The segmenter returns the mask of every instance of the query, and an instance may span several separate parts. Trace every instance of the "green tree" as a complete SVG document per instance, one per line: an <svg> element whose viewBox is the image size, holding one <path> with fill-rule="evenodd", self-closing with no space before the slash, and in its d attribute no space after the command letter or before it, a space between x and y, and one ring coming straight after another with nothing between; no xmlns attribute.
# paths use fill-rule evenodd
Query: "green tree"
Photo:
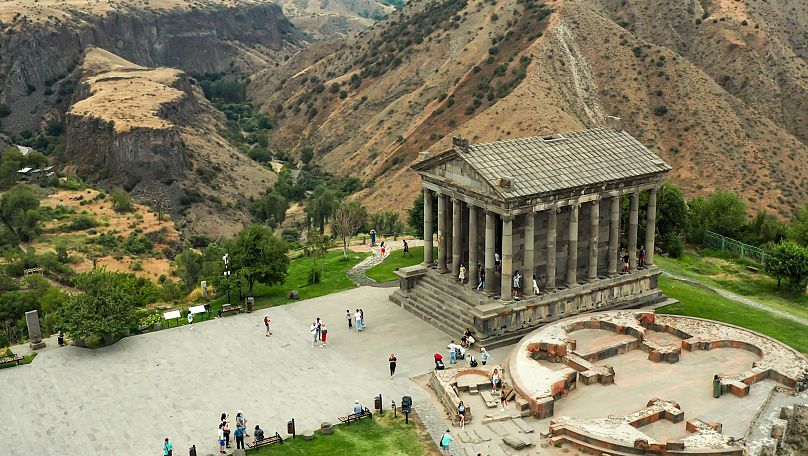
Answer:
<svg viewBox="0 0 808 456"><path fill-rule="evenodd" d="M251 212L256 219L260 221L265 222L274 228L282 223L285 219L287 210L289 205L287 199L281 194L275 192L271 192L266 194L260 199L254 202L251 208Z"/></svg>
<svg viewBox="0 0 808 456"><path fill-rule="evenodd" d="M289 263L287 252L288 248L287 244L267 227L253 223L240 232L230 245L230 255L232 263L231 269L240 277L244 279L248 285L249 296L253 296L253 289L257 281L269 286L283 282L286 276Z"/></svg>
<svg viewBox="0 0 808 456"><path fill-rule="evenodd" d="M788 238L804 246L808 246L808 202L797 211L797 212L788 225L787 232Z"/></svg>
<svg viewBox="0 0 808 456"><path fill-rule="evenodd" d="M15 186L0 198L0 220L17 239L19 242L27 242L33 239L40 231L40 225L39 200L33 192L28 186L20 184Z"/></svg>
<svg viewBox="0 0 808 456"><path fill-rule="evenodd" d="M128 193L124 190L120 188L114 188L109 194L112 201L112 205L115 210L119 212L128 212L132 210L132 200Z"/></svg>
<svg viewBox="0 0 808 456"><path fill-rule="evenodd" d="M696 242L702 242L705 229L728 237L737 238L747 222L746 204L738 195L733 192L717 190L707 198L696 198L689 203L689 217L690 223L689 238Z"/></svg>
<svg viewBox="0 0 808 456"><path fill-rule="evenodd" d="M322 272L317 269L318 261L327 251L331 244L330 239L326 236L314 230L309 230L304 237L303 242L305 254L312 259L312 268L309 275L309 283L312 284L319 283Z"/></svg>
<svg viewBox="0 0 808 456"><path fill-rule="evenodd" d="M423 192L420 192L418 196L413 203L413 206L408 211L408 223L415 233L417 238L423 239L424 235L424 199ZM437 194L433 192L430 192L432 203L432 211L433 233L437 233Z"/></svg>
<svg viewBox="0 0 808 456"><path fill-rule="evenodd" d="M666 181L658 192L657 198L656 225L657 235L660 241L659 244L660 249L674 257L681 256L683 248L681 237L686 231L688 223L687 205L683 196L681 189L670 181Z"/></svg>
<svg viewBox="0 0 808 456"><path fill-rule="evenodd" d="M174 259L177 275L181 280L184 286L184 290L190 290L195 288L199 282L200 276L202 269L202 255L189 248L185 248L183 252L176 256Z"/></svg>
<svg viewBox="0 0 808 456"><path fill-rule="evenodd" d="M759 211L754 218L745 225L739 234L739 240L745 243L753 245L760 246L767 244L776 244L786 237L787 225L779 220L777 217L764 211Z"/></svg>
<svg viewBox="0 0 808 456"><path fill-rule="evenodd" d="M796 292L803 290L805 286L806 279L808 279L808 248L791 241L782 241L770 249L771 256L767 258L766 265L766 270L778 280L777 286L779 287L783 278L787 279L792 289Z"/></svg>
<svg viewBox="0 0 808 456"><path fill-rule="evenodd" d="M320 185L314 190L312 194L307 200L305 210L307 217L308 226L318 228L321 234L324 233L325 226L338 205L338 201L333 191L328 188L324 185Z"/></svg>
<svg viewBox="0 0 808 456"><path fill-rule="evenodd" d="M302 149L300 154L300 158L304 165L308 165L312 160L314 157L314 150L311 148L307 147Z"/></svg>
<svg viewBox="0 0 808 456"><path fill-rule="evenodd" d="M347 240L352 236L363 226L367 219L368 215L366 208L359 201L344 201L338 206L333 217L333 229L335 234L343 240L343 248L344 258L347 259Z"/></svg>
<svg viewBox="0 0 808 456"><path fill-rule="evenodd" d="M96 270L80 275L77 280L77 286L85 292L68 296L65 303L55 311L58 326L74 339L81 340L87 340L94 337L100 337L106 334L119 335L137 324L136 305L135 298L122 287L119 280L105 280L112 277L114 273Z"/></svg>

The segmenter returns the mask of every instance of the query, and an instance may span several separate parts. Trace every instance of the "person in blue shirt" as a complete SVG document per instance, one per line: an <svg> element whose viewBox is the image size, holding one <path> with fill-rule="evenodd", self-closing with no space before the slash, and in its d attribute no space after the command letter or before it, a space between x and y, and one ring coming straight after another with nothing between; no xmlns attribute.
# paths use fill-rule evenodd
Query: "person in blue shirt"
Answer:
<svg viewBox="0 0 808 456"><path fill-rule="evenodd" d="M258 426L260 425L256 425L254 429L254 433L253 436L254 438L253 443L255 444L260 441L264 439L265 437L264 431Z"/></svg>
<svg viewBox="0 0 808 456"><path fill-rule="evenodd" d="M172 456L173 452L173 445L171 441L170 441L168 437L166 437L163 444L163 452L164 456Z"/></svg>
<svg viewBox="0 0 808 456"><path fill-rule="evenodd" d="M235 448L240 449L244 449L244 439L245 429L242 425L237 425L234 434L236 442L237 447Z"/></svg>
<svg viewBox="0 0 808 456"><path fill-rule="evenodd" d="M444 456L450 456L450 445L453 440L453 435L452 437L448 428L442 436L440 442L440 446Z"/></svg>
<svg viewBox="0 0 808 456"><path fill-rule="evenodd" d="M359 414L357 413L362 413L364 409L363 407L357 399L354 406L353 412Z"/></svg>

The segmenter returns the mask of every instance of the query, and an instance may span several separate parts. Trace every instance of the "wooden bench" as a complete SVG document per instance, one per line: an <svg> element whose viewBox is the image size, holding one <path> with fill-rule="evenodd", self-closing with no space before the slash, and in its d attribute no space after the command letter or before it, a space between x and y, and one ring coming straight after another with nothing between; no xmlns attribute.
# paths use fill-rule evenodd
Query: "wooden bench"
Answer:
<svg viewBox="0 0 808 456"><path fill-rule="evenodd" d="M257 441L254 443L247 443L247 449L256 449L259 447L276 443L283 444L283 440L280 435L280 434L276 432L275 435L269 436Z"/></svg>
<svg viewBox="0 0 808 456"><path fill-rule="evenodd" d="M357 421L364 417L368 417L372 419L372 414L366 406L361 413L354 413L347 416L339 417L339 420L343 423L350 424L351 421Z"/></svg>
<svg viewBox="0 0 808 456"><path fill-rule="evenodd" d="M10 364L16 362L17 365L20 365L24 359L24 357L20 355L15 355L13 356L12 356L0 358L0 365Z"/></svg>
<svg viewBox="0 0 808 456"><path fill-rule="evenodd" d="M226 305L221 308L221 312L223 316L224 315L231 312L240 313L242 309L242 306L238 305Z"/></svg>

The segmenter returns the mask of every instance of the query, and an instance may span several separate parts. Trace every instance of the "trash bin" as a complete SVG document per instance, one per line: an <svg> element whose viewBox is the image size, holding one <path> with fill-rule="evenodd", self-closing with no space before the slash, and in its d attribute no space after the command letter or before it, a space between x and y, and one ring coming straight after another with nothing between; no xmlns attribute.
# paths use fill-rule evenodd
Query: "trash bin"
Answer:
<svg viewBox="0 0 808 456"><path fill-rule="evenodd" d="M246 298L246 302L247 312L250 313L253 311L254 303L254 297L250 296Z"/></svg>
<svg viewBox="0 0 808 456"><path fill-rule="evenodd" d="M374 397L374 409L379 410L383 409L382 408L382 399L381 395Z"/></svg>
<svg viewBox="0 0 808 456"><path fill-rule="evenodd" d="M402 412L407 413L407 414L411 412L412 400L413 399L409 396L403 396L402 399L401 404L401 408Z"/></svg>
<svg viewBox="0 0 808 456"><path fill-rule="evenodd" d="M721 395L721 388L720 377L717 375L714 376L713 385L713 397L718 399Z"/></svg>
<svg viewBox="0 0 808 456"><path fill-rule="evenodd" d="M295 434L295 423L293 418L292 420L288 421L287 426L287 433L294 436Z"/></svg>

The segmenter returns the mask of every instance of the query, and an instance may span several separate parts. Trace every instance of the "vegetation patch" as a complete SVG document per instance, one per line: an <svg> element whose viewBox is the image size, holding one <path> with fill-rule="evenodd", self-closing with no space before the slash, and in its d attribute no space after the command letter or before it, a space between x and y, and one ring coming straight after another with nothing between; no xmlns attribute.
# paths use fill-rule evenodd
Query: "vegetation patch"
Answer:
<svg viewBox="0 0 808 456"><path fill-rule="evenodd" d="M401 268L417 265L423 262L424 254L424 247L410 247L410 252L405 257L402 249L392 251L384 261L365 272L368 277L378 282L386 282L399 279L395 272ZM437 258L437 248L434 248L433 258Z"/></svg>

